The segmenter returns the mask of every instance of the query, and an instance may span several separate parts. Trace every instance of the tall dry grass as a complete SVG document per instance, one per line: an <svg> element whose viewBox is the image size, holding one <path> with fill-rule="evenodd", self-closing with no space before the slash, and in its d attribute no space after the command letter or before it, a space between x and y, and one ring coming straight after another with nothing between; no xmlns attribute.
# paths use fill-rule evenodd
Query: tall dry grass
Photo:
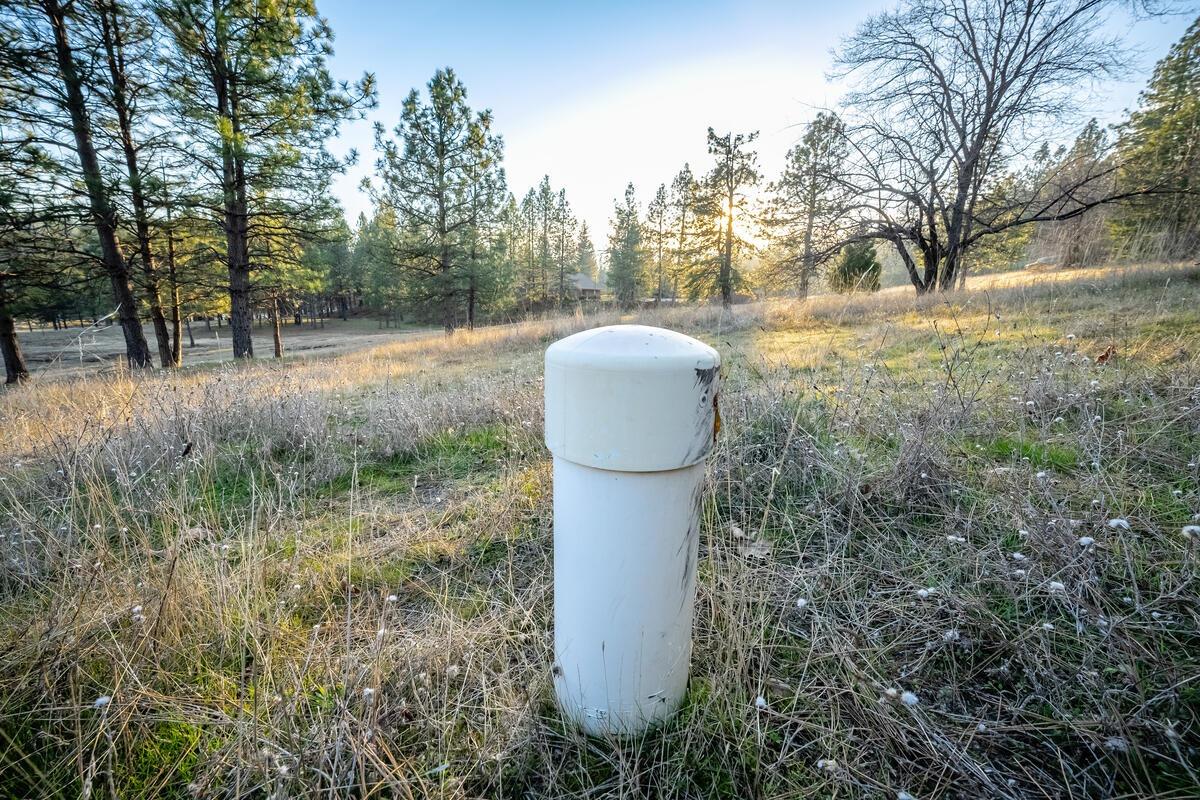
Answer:
<svg viewBox="0 0 1200 800"><path fill-rule="evenodd" d="M0 790L12 796L403 796L408 797L1193 796L1196 784L1197 656L1196 538L1183 534L1199 507L1200 371L1193 342L1200 329L1196 271L1142 271L968 293L949 302L892 295L720 309L665 309L639 319L700 334L724 352L723 438L710 464L691 689L677 721L636 740L587 740L560 725L550 697L550 475L541 442L540 356L546 342L606 319L564 318L405 342L333 359L256 364L135 379L113 377L24 387L1 397L0 618ZM1094 361L1111 342L1119 347L1110 365Z"/></svg>

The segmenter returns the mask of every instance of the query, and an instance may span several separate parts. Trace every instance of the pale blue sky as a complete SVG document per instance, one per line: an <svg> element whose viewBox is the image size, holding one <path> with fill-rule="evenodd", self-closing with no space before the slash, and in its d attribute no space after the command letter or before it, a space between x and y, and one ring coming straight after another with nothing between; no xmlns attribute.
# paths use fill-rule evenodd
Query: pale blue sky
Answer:
<svg viewBox="0 0 1200 800"><path fill-rule="evenodd" d="M556 187L565 187L574 210L591 226L595 243L603 249L613 201L632 180L643 203L687 161L698 174L708 168L705 129L760 130L760 165L768 178L778 173L785 153L818 108L836 105L841 90L826 80L832 47L869 14L892 6L892 0L779 1L769 0L666 2L386 2L382 0L319 0L319 11L329 19L336 36L332 68L337 78L355 78L367 69L378 76L379 106L368 119L345 126L334 150L359 149L360 163L334 187L352 221L370 206L357 184L375 169L371 122L394 127L402 100L412 87L423 87L438 67L452 66L466 84L473 108L491 108L506 143L505 163L511 189L518 197L547 173ZM1140 50L1140 68L1130 81L1105 87L1088 113L1113 123L1135 100L1154 64L1185 31L1190 15L1145 21L1115 20L1111 27Z"/></svg>

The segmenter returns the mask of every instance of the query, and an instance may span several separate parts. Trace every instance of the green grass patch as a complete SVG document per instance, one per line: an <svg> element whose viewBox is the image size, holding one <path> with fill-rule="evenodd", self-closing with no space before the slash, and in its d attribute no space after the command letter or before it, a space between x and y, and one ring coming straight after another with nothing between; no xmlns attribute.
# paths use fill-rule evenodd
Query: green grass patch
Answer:
<svg viewBox="0 0 1200 800"><path fill-rule="evenodd" d="M465 431L445 431L430 438L413 450L400 453L381 461L360 465L357 471L357 483L360 488L386 493L407 493L430 481L441 482L466 480L477 476L492 477L498 472L507 449L505 428L499 424ZM340 493L348 491L354 482L355 474L351 472L340 476L332 482L333 491Z"/></svg>
<svg viewBox="0 0 1200 800"><path fill-rule="evenodd" d="M1034 467L1051 468L1068 473L1077 467L1081 459L1080 455L1075 449L1068 446L1031 441L1023 438L1002 435L995 438L978 441L981 446L980 452L1000 461L1012 461L1027 460Z"/></svg>

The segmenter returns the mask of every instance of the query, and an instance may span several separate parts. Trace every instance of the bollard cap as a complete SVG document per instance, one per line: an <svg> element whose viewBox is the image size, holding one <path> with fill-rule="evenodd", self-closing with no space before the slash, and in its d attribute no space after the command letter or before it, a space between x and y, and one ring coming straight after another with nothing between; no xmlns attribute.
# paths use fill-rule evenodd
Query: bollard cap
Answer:
<svg viewBox="0 0 1200 800"><path fill-rule="evenodd" d="M687 467L702 460L712 448L716 431L720 357L716 350L695 339L666 329L637 325L614 325L583 331L556 342L547 349L545 359L545 442L555 456L586 466L618 471L659 471Z"/></svg>

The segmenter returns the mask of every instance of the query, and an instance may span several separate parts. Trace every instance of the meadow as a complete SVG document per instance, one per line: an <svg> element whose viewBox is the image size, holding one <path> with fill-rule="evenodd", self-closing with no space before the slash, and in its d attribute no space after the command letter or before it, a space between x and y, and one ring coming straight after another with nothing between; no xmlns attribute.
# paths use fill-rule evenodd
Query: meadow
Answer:
<svg viewBox="0 0 1200 800"><path fill-rule="evenodd" d="M963 293L918 299L909 291L720 307L651 308L634 315L565 316L447 336L412 336L335 355L197 368L151 376L47 376L0 394L0 797L897 797L1196 797L1200 790L1200 267L1150 266L977 280ZM541 357L549 342L582 328L631 320L681 330L716 346L724 359L720 435L705 489L692 680L684 707L674 721L639 738L586 739L560 723L551 695L551 463L542 443Z"/></svg>

